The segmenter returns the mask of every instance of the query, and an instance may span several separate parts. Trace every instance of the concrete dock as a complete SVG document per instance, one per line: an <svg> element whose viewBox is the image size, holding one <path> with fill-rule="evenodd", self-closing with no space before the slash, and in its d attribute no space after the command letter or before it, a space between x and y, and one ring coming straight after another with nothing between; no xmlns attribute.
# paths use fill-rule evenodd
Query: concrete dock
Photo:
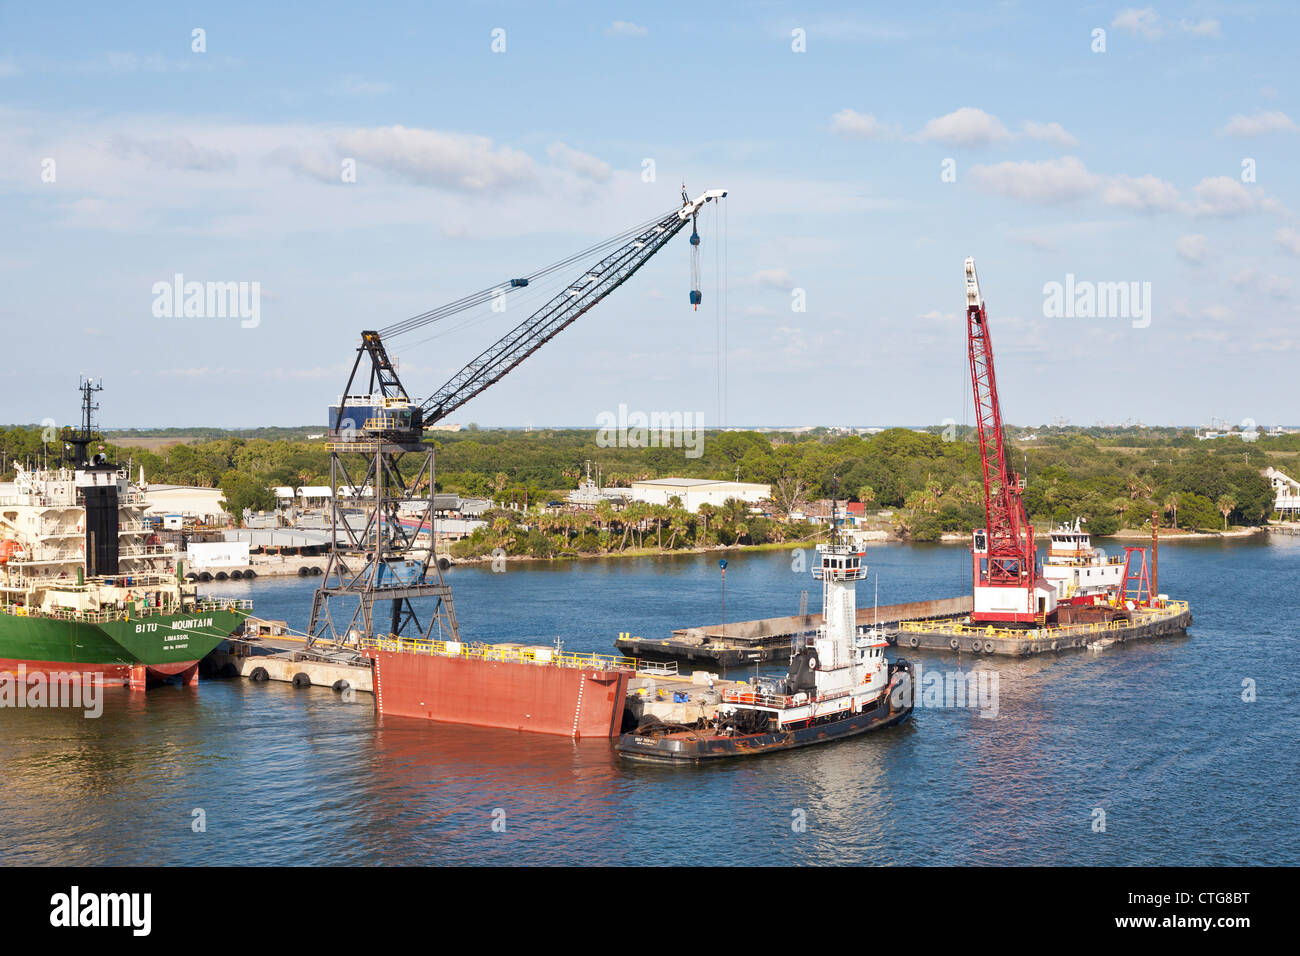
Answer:
<svg viewBox="0 0 1300 956"><path fill-rule="evenodd" d="M239 677L255 681L270 680L292 683L296 686L328 687L340 691L373 693L373 675L370 661L355 652L342 649L314 648L308 651L304 639L286 633L233 635L216 648L203 662L205 673L211 676Z"/></svg>
<svg viewBox="0 0 1300 956"><path fill-rule="evenodd" d="M637 658L693 662L718 667L733 667L767 661L785 662L791 652L796 639L813 635L823 621L819 613L699 626L674 630L669 638L646 638L621 633L614 644L620 654ZM972 608L972 599L969 595L950 598L904 603L856 610L856 624L861 632L877 625L883 626L917 620L940 620L968 615Z"/></svg>

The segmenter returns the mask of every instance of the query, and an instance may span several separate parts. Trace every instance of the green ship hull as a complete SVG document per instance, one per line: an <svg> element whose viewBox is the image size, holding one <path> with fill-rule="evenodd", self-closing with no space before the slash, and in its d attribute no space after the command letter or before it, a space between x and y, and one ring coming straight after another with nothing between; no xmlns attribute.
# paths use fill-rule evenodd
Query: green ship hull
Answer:
<svg viewBox="0 0 1300 956"><path fill-rule="evenodd" d="M228 637L248 616L247 610L230 607L201 607L182 613L157 613L99 621L49 616L0 613L0 672L17 673L20 667L27 673L62 671L102 673L107 680L128 680L143 667L151 677L166 677L190 669Z"/></svg>

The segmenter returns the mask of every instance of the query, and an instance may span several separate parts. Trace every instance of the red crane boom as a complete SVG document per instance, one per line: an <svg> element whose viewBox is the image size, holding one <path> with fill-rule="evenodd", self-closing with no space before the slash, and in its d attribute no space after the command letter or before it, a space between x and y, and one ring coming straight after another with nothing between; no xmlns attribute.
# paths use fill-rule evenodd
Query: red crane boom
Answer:
<svg viewBox="0 0 1300 956"><path fill-rule="evenodd" d="M965 259L968 349L985 495L986 528L974 532L972 543L974 603L972 621L1030 622L1050 611L1055 602L1041 593L1037 609L1034 600L1038 574L1033 528L1029 524L1022 499L1023 479L1008 468L1005 437L997 389L992 346L988 330L986 309L981 295L973 258Z"/></svg>

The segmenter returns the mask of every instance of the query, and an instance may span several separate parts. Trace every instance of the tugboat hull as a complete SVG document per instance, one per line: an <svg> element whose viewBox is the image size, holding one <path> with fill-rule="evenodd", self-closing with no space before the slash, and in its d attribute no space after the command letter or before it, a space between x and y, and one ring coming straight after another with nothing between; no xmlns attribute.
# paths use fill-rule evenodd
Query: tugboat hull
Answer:
<svg viewBox="0 0 1300 956"><path fill-rule="evenodd" d="M839 720L809 727L770 733L727 736L703 732L680 732L659 736L640 735L633 733L621 735L614 747L625 758L660 762L699 762L780 751L852 737L899 724L909 718L913 709L910 700L906 706L891 710L886 702L869 711Z"/></svg>

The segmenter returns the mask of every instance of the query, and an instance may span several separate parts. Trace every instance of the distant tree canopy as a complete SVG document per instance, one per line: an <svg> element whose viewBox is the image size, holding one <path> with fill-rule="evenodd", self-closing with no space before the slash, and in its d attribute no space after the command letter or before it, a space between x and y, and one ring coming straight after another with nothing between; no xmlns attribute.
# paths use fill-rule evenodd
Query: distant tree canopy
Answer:
<svg viewBox="0 0 1300 956"><path fill-rule="evenodd" d="M770 484L778 511L797 511L807 502L832 495L895 511L904 528L917 539L936 538L945 531L964 531L984 525L983 480L978 452L971 429L889 429L870 436L838 434L824 428L801 433L740 431L708 432L699 458L692 458L667 434L651 448L602 447L594 429L470 429L439 434L434 442L438 489L522 504L544 503L576 486L590 460L606 486L626 486L637 480L664 477L729 478ZM1040 527L1083 517L1095 535L1144 526L1157 511L1163 524L1191 529L1224 527L1220 503L1232 500L1226 523L1258 524L1271 514L1273 494L1261 471L1269 464L1293 473L1300 469L1300 434L1244 442L1235 437L1199 442L1189 429L1098 429L1042 428L1028 441L1026 429L1010 429L1009 466L1026 476L1025 502L1032 521ZM242 507L271 507L269 487L329 483L329 456L322 442L296 438L220 434L154 451L105 443L111 459L143 468L149 481L219 488ZM61 450L59 444L44 445L39 427L0 429L0 471L11 478L14 461L37 463ZM409 454L401 467L411 476L420 463ZM359 459L351 463L358 477L366 470Z"/></svg>

